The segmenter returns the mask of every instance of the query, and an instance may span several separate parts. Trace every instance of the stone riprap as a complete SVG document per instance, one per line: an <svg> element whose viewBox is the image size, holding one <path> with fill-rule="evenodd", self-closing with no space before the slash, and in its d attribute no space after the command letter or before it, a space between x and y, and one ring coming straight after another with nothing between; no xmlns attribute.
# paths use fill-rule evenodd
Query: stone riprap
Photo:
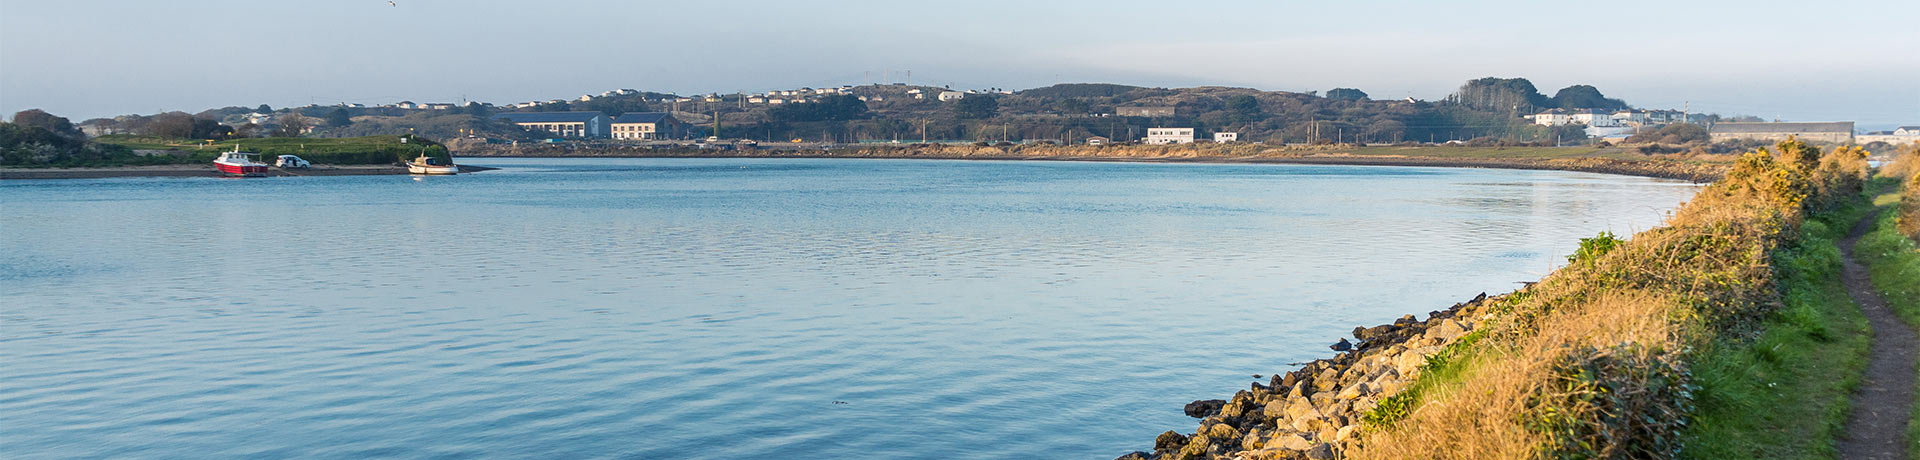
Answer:
<svg viewBox="0 0 1920 460"><path fill-rule="evenodd" d="M1339 351L1332 358L1315 360L1291 372L1275 376L1266 384L1256 382L1227 400L1199 400L1185 406L1186 414L1201 419L1199 427L1191 436L1169 430L1156 438L1152 452L1140 451L1121 456L1118 460L1205 459L1338 459L1366 428L1361 419L1386 399L1407 390L1425 369L1429 359L1473 331L1490 299L1483 293L1470 301L1430 313L1425 321L1408 314L1391 324L1354 329L1351 343L1342 338L1333 348Z"/></svg>

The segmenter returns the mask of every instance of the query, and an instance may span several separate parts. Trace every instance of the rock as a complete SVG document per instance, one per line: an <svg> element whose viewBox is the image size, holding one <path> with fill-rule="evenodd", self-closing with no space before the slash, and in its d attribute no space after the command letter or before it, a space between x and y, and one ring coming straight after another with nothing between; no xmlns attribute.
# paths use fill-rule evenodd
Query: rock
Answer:
<svg viewBox="0 0 1920 460"><path fill-rule="evenodd" d="M1360 382L1347 387L1338 393L1335 398L1339 400L1350 400L1370 394L1369 384L1364 382Z"/></svg>
<svg viewBox="0 0 1920 460"><path fill-rule="evenodd" d="M1330 460L1334 458L1332 447L1326 443L1317 443L1306 451L1307 457L1313 460Z"/></svg>
<svg viewBox="0 0 1920 460"><path fill-rule="evenodd" d="M1160 434L1155 440L1155 451L1167 451L1181 448L1190 442L1188 437L1172 430Z"/></svg>
<svg viewBox="0 0 1920 460"><path fill-rule="evenodd" d="M1285 400L1276 399L1267 403L1264 407L1262 412L1268 419L1282 419L1288 416L1287 411L1289 407L1289 403Z"/></svg>
<svg viewBox="0 0 1920 460"><path fill-rule="evenodd" d="M1151 460L1153 454L1145 452L1137 451L1118 457L1114 460Z"/></svg>
<svg viewBox="0 0 1920 460"><path fill-rule="evenodd" d="M1329 347L1333 350L1341 352L1347 351L1352 349L1352 344L1344 338L1342 338L1337 342Z"/></svg>
<svg viewBox="0 0 1920 460"><path fill-rule="evenodd" d="M1223 423L1214 424L1207 428L1206 432L1209 439L1218 442L1229 440L1239 437L1240 433L1232 427Z"/></svg>
<svg viewBox="0 0 1920 460"><path fill-rule="evenodd" d="M1394 325L1402 327L1419 323L1415 316L1408 314L1395 321Z"/></svg>
<svg viewBox="0 0 1920 460"><path fill-rule="evenodd" d="M1337 442L1348 442L1358 430L1360 426L1356 425L1343 426L1338 430L1334 439Z"/></svg>
<svg viewBox="0 0 1920 460"><path fill-rule="evenodd" d="M1215 399L1213 400L1199 400L1192 402L1185 406L1184 411L1187 416L1197 418L1203 418L1218 413L1228 401Z"/></svg>
<svg viewBox="0 0 1920 460"><path fill-rule="evenodd" d="M1428 330L1425 336L1431 339L1438 339L1442 341L1450 341L1464 335L1468 332L1467 328L1456 320L1448 319L1442 321L1436 326Z"/></svg>
<svg viewBox="0 0 1920 460"><path fill-rule="evenodd" d="M1270 440L1267 445L1269 447L1277 447L1290 450L1299 451L1305 451L1313 446L1313 442L1303 437L1297 433L1283 433Z"/></svg>

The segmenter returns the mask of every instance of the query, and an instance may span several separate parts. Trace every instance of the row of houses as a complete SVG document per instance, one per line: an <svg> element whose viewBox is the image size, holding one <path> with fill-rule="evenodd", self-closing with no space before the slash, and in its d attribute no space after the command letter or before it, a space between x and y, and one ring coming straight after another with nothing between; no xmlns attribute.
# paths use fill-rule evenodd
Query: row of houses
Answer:
<svg viewBox="0 0 1920 460"><path fill-rule="evenodd" d="M1524 117L1538 125L1549 126L1582 125L1592 128L1605 127L1638 127L1655 126L1686 121L1687 116L1684 112L1671 110L1629 110L1609 111L1589 109L1552 109Z"/></svg>
<svg viewBox="0 0 1920 460"><path fill-rule="evenodd" d="M630 140L653 140L679 138L684 136L686 132L684 125L665 112L628 112L612 118L600 112L582 111L567 112L515 112L495 115L494 119L504 121L530 131L543 131L559 137L572 138Z"/></svg>
<svg viewBox="0 0 1920 460"><path fill-rule="evenodd" d="M1166 145L1194 143L1196 139L1194 128L1175 128L1159 127L1157 128L1149 128L1143 143L1150 145ZM1213 142L1220 143L1238 142L1237 132L1215 132L1213 136Z"/></svg>

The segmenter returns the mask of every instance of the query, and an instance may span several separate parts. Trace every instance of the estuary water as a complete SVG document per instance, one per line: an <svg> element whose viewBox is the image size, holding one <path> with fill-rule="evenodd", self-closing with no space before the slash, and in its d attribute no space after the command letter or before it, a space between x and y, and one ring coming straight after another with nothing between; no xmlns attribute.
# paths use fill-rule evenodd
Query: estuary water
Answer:
<svg viewBox="0 0 1920 460"><path fill-rule="evenodd" d="M1623 235L1651 227L1699 188L1677 181L1565 172L1345 166L786 159L464 159L501 170L449 177L388 176L233 179L160 178L0 182L0 450L6 458L1106 458L1151 447L1155 434L1196 427L1181 406L1195 399L1222 398L1294 363L1330 355L1327 345L1352 330L1517 287L1550 271L1584 238L1606 229Z"/></svg>

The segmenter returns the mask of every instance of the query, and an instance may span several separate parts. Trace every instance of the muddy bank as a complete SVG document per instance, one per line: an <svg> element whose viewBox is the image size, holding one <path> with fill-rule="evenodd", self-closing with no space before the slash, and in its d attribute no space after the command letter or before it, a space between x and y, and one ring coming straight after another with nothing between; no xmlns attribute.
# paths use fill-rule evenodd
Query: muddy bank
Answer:
<svg viewBox="0 0 1920 460"><path fill-rule="evenodd" d="M209 164L193 164L189 165L162 165L85 168L0 168L0 179L80 179L134 177L225 177ZM390 165L318 165L308 169L287 169L269 168L268 177L331 176L380 175L408 175L406 167ZM467 173L498 169L494 168L461 165L462 172Z"/></svg>

